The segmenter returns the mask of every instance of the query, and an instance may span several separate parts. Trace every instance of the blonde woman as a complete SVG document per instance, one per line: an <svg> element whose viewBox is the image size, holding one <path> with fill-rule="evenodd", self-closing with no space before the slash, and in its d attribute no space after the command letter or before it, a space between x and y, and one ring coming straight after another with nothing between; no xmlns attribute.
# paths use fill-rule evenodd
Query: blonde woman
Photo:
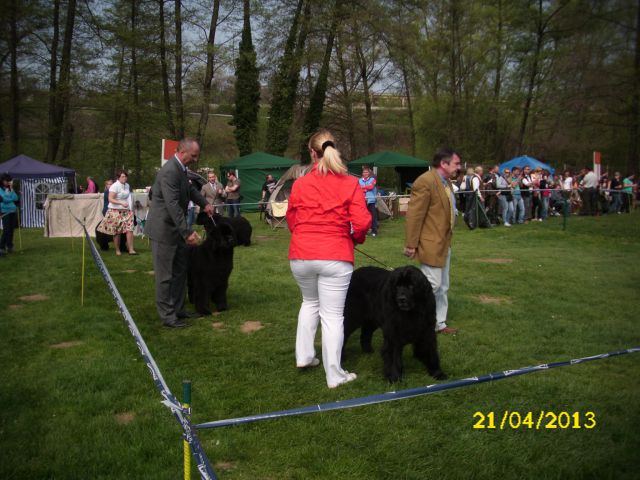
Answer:
<svg viewBox="0 0 640 480"><path fill-rule="evenodd" d="M290 196L286 217L289 228L292 234L289 251L290 268L302 294L302 304L299 312L296 342L296 361L298 368L316 367L321 363L315 354L314 340L319 323L322 330L322 359L328 387L333 388L356 379L356 374L345 371L341 366L341 352L344 338L343 325L343 312L346 295L353 269L355 244L363 243L372 221L357 179L348 175L335 144L335 139L329 131L322 129L310 138L308 146L313 164L308 174L294 182Z"/></svg>
<svg viewBox="0 0 640 480"><path fill-rule="evenodd" d="M97 228L97 230L108 235L113 235L116 252L117 257L121 255L120 246L120 235L126 234L126 242L129 255L138 255L133 246L133 221L131 189L127 182L128 176L125 170L120 170L117 174L116 181L110 186L108 196L109 202L106 216Z"/></svg>

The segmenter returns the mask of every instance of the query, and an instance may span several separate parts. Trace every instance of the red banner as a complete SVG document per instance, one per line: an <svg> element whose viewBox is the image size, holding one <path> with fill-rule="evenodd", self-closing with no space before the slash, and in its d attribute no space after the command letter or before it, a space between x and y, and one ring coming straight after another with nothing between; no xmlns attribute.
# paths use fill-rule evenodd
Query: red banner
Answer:
<svg viewBox="0 0 640 480"><path fill-rule="evenodd" d="M179 142L174 140L166 139L162 139L161 162L161 166L176 153Z"/></svg>

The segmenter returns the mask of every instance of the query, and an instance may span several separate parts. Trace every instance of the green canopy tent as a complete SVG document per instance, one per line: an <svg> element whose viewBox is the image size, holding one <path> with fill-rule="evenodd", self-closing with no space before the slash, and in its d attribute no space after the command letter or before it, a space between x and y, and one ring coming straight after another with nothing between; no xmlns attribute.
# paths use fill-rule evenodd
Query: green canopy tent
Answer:
<svg viewBox="0 0 640 480"><path fill-rule="evenodd" d="M354 174L360 176L362 166L367 165L373 167L390 167L395 169L399 177L399 192L401 192L420 175L430 168L430 164L428 161L400 153L388 151L383 151L368 155L359 159L349 162L348 167L349 171Z"/></svg>
<svg viewBox="0 0 640 480"><path fill-rule="evenodd" d="M240 192L242 196L241 204L248 204L240 206L242 211L258 211L258 203L261 199L261 191L267 174L272 174L277 181L291 166L299 163L294 160L269 154L262 152L254 152L254 153L240 157L227 163L221 167L222 176L221 181L226 185L226 173L230 171L235 171L241 183Z"/></svg>

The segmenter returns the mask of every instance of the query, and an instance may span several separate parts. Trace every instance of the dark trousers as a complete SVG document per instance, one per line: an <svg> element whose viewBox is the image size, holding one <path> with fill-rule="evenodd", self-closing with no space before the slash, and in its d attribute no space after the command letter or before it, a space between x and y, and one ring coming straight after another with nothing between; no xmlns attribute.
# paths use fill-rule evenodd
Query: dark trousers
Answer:
<svg viewBox="0 0 640 480"><path fill-rule="evenodd" d="M6 248L12 251L13 247L13 238L15 226L16 226L17 216L15 212L5 214L2 218L2 226L3 228L2 235L0 238L0 249L4 250Z"/></svg>
<svg viewBox="0 0 640 480"><path fill-rule="evenodd" d="M596 188L585 188L583 191L583 215L596 215L597 211L597 202L598 192Z"/></svg>
<svg viewBox="0 0 640 480"><path fill-rule="evenodd" d="M156 303L158 314L164 323L177 321L177 314L183 311L184 305L188 263L188 252L186 243L182 241L177 245L159 242L155 240L151 240L152 253L154 266L156 293Z"/></svg>
<svg viewBox="0 0 640 480"><path fill-rule="evenodd" d="M372 234L377 234L378 230L378 215L375 203L367 203L367 208L370 213L372 218L372 222L371 229Z"/></svg>
<svg viewBox="0 0 640 480"><path fill-rule="evenodd" d="M238 199L227 199L226 201L228 216L231 217L239 217L240 215L240 200Z"/></svg>

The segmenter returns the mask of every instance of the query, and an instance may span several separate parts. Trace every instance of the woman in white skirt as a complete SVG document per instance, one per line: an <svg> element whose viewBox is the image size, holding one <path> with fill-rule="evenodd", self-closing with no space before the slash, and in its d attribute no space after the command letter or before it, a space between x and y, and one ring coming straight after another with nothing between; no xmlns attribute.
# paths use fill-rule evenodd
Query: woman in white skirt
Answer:
<svg viewBox="0 0 640 480"><path fill-rule="evenodd" d="M129 255L137 255L133 245L133 226L132 197L130 187L127 181L128 176L125 170L118 171L116 180L109 189L108 199L109 199L108 209L105 217L97 228L98 231L114 237L115 250L117 256L121 256L120 245L120 235L126 234L126 242Z"/></svg>

